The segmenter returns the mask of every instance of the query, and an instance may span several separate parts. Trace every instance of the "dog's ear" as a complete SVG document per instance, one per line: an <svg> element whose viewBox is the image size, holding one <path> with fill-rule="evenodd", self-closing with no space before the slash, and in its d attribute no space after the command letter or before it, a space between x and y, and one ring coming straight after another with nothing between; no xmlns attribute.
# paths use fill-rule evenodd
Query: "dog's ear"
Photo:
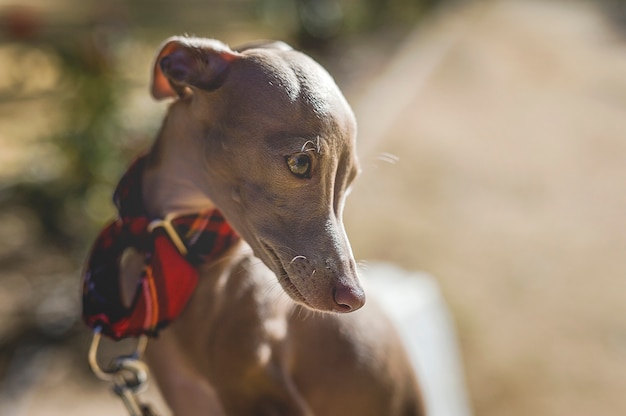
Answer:
<svg viewBox="0 0 626 416"><path fill-rule="evenodd" d="M151 91L153 97L158 100L170 97L182 97L190 93L192 87L207 90L213 90L219 87L223 81L226 73L231 62L239 57L239 53L233 51L226 45L216 40L187 37L173 37L166 40L159 50L154 63Z"/></svg>

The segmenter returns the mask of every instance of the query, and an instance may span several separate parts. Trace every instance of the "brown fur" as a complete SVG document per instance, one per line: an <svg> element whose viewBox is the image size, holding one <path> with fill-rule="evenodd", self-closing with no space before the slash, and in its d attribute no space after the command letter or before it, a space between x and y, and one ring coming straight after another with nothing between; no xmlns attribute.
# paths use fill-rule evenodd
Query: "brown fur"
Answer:
<svg viewBox="0 0 626 416"><path fill-rule="evenodd" d="M413 370L394 328L373 301L366 302L341 217L347 189L359 171L355 150L356 125L353 114L331 77L313 60L281 43L257 43L233 51L219 41L179 37L168 40L162 47L155 63L152 93L157 98L175 97L151 154L149 169L144 174L144 202L153 216L218 207L244 239L219 260L201 267L199 285L183 315L148 346L148 360L163 394L175 415L224 415L413 416L425 414ZM284 158L301 152L310 156L312 167L309 178L300 178L290 172Z"/></svg>

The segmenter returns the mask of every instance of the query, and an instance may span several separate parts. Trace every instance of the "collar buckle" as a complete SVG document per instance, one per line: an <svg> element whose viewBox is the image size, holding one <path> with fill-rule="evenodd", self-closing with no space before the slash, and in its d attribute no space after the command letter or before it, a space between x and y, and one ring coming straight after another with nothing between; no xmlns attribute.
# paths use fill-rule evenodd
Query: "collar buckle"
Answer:
<svg viewBox="0 0 626 416"><path fill-rule="evenodd" d="M158 219L154 220L149 223L147 228L148 232L152 233L156 228L162 228L166 233L181 255L185 256L188 254L188 250L180 236L173 225L172 221L178 217L178 215L174 213L171 213L166 215L164 219Z"/></svg>

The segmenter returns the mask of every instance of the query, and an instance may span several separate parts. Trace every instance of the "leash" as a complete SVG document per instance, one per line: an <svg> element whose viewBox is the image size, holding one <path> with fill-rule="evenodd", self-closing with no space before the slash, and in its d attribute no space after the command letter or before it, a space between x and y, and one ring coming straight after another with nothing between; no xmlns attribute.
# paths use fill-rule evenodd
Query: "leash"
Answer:
<svg viewBox="0 0 626 416"><path fill-rule="evenodd" d="M146 156L142 156L135 161L121 179L115 191L113 200L119 214L117 219L104 227L93 244L82 278L82 316L84 321L93 331L93 337L88 356L90 367L96 376L105 381L113 382L113 390L122 400L131 416L147 416L154 415L149 407L140 403L136 395L145 387L148 377L148 367L142 359L149 337L154 337L180 314L188 302L198 282L198 266L209 262L218 257L234 244L239 238L220 212L214 209L188 214L171 214L162 219L149 217L142 201L141 177L146 163ZM123 259L130 250L143 256L143 266L138 277L135 293L129 307L123 302L120 278ZM105 370L98 362L98 349L103 335L116 341L132 337L137 338L137 348L133 353L117 357Z"/></svg>

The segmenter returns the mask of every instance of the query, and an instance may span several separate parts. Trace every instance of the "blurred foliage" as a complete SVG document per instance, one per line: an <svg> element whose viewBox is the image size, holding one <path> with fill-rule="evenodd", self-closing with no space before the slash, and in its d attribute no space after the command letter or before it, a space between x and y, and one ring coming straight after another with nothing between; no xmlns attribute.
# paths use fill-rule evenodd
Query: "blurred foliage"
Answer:
<svg viewBox="0 0 626 416"><path fill-rule="evenodd" d="M37 141L46 146L52 146L51 151L41 156L46 159L43 163L57 165L56 170L33 177L27 169L12 179L16 182L3 186L2 206L16 204L33 211L41 223L43 237L58 244L84 243L85 234L91 231L88 217L80 213L92 190L103 184L110 186L119 168L123 142L117 139L123 135L117 115L120 99L120 82L115 73L115 61L112 52L124 33L118 20L92 22L92 28L75 36L60 36L53 38L42 35L45 28L44 16L39 16L34 8L16 7L5 13L5 35L11 36L7 43L16 43L19 47L14 50L12 62L16 64L25 63L18 55L38 53L44 57L40 62L41 68L22 68L24 76L13 78L16 82L5 90L3 106L11 106L11 98L16 101L32 101L45 100L51 102L50 109L54 114L33 114L33 118L42 117L54 118L56 126L52 132L41 131ZM29 85L37 80L39 70L57 73L56 83L43 90L33 92Z"/></svg>
<svg viewBox="0 0 626 416"><path fill-rule="evenodd" d="M84 221L75 211L85 199L91 188L107 181L110 161L119 160L120 150L115 139L122 134L119 124L115 117L115 109L119 98L115 86L115 81L111 74L111 69L103 54L84 53L89 49L80 44L50 44L47 50L55 55L62 77L59 81L59 90L70 93L60 95L57 109L61 119L59 131L49 137L41 137L42 141L53 144L56 148L55 154L63 159L63 169L58 174L35 181L18 182L8 191L12 195L4 203L18 203L34 211L41 222L42 228L48 238L52 238L58 243L67 243L76 237L76 231L83 229Z"/></svg>

